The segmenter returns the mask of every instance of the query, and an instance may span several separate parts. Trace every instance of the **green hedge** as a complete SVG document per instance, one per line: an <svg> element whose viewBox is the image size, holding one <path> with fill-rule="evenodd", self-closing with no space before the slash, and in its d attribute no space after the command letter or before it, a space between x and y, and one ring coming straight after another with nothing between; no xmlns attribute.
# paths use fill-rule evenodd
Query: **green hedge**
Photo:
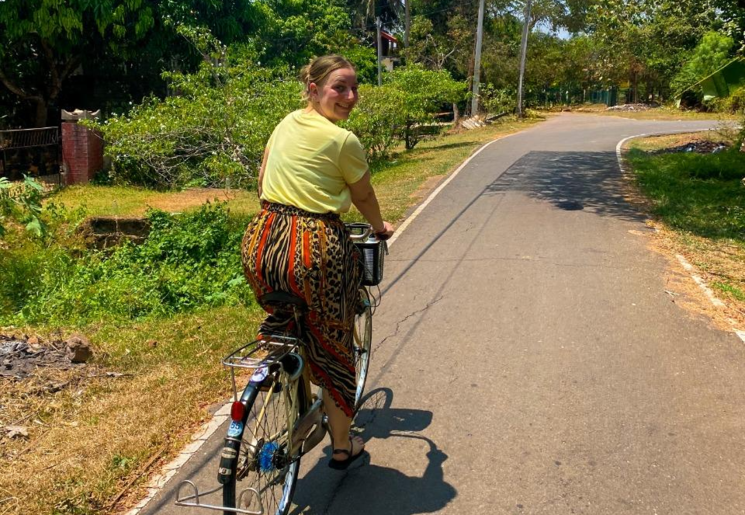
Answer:
<svg viewBox="0 0 745 515"><path fill-rule="evenodd" d="M461 101L465 96L466 84L454 80L447 71L431 71L418 66L412 66L397 69L385 74L383 86L361 86L360 91L360 100L345 126L357 134L373 161L385 159L396 144L403 143L408 150L412 149L424 138L437 134L442 127L436 123L435 115L445 109L452 110L452 104Z"/></svg>

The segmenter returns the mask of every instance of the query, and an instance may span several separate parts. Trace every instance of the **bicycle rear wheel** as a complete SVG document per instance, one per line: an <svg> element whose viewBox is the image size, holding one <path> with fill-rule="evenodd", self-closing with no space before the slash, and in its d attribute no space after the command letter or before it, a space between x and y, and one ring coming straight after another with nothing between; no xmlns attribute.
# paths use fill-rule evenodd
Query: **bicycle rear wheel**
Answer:
<svg viewBox="0 0 745 515"><path fill-rule="evenodd" d="M290 430L298 419L300 409L306 399L302 380L288 384L280 382L276 376L275 381L264 387L259 393L253 405L246 407L249 411L238 456L237 471L223 488L223 506L230 508L237 508L266 515L286 515L291 507L291 500L297 483L300 461L299 457L291 455L290 442ZM226 515L233 512L224 511Z"/></svg>
<svg viewBox="0 0 745 515"><path fill-rule="evenodd" d="M354 362L356 374L355 412L360 408L367 376L371 354L372 328L372 309L370 297L366 288L360 288L361 306L355 318L354 326L353 349Z"/></svg>

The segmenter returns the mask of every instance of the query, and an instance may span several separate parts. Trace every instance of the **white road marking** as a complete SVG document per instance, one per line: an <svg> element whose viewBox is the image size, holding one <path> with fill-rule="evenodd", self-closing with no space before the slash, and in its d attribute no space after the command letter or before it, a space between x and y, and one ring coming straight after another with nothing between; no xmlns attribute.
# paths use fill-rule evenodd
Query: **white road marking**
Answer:
<svg viewBox="0 0 745 515"><path fill-rule="evenodd" d="M684 256L677 254L676 257L681 264L690 274L693 279L705 293L714 306L722 308L726 306L722 301L715 296L713 292L699 275L695 273L694 267L688 262Z"/></svg>

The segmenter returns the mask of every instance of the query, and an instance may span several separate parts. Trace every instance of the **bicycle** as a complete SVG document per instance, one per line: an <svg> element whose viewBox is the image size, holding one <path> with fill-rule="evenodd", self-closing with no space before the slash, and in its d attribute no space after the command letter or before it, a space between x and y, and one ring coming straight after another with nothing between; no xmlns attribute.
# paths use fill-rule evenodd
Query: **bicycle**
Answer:
<svg viewBox="0 0 745 515"><path fill-rule="evenodd" d="M309 373L305 365L304 343L299 336L270 335L265 339L252 342L236 350L223 360L223 364L230 368L234 394L231 410L231 423L221 452L217 488L201 493L191 481L183 481L178 489L176 505L222 510L224 514L268 515L287 515L298 479L300 459L324 439L328 430L328 423L323 411L321 395L312 392ZM360 288L361 301L354 322L353 350L356 374L355 412L360 408L371 355L372 317L375 306L368 288L378 284L382 278L384 242L377 240L371 243L372 233L371 225L347 224L351 236L362 253L365 264L363 284ZM291 311L294 317L298 335L302 334L303 313L307 306L304 300L290 293L274 291L264 296L262 303ZM239 399L235 370L248 369L253 372ZM201 504L200 498L216 492L222 488L223 506ZM182 495L182 490L187 487L193 491L190 495ZM375 256L370 253L373 244L378 245ZM238 491L238 483L244 481L242 488Z"/></svg>

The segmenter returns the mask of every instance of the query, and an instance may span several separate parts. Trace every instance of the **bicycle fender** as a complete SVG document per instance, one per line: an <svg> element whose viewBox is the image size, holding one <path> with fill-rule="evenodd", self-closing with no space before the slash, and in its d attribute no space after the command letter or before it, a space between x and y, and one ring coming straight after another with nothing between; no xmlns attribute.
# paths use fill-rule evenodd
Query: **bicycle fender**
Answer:
<svg viewBox="0 0 745 515"><path fill-rule="evenodd" d="M249 382L244 391L240 400L247 407L244 411L243 420L239 421L231 420L223 448L221 452L217 479L220 484L227 484L236 473L239 453L246 422L251 408L259 392L260 384L256 384Z"/></svg>

